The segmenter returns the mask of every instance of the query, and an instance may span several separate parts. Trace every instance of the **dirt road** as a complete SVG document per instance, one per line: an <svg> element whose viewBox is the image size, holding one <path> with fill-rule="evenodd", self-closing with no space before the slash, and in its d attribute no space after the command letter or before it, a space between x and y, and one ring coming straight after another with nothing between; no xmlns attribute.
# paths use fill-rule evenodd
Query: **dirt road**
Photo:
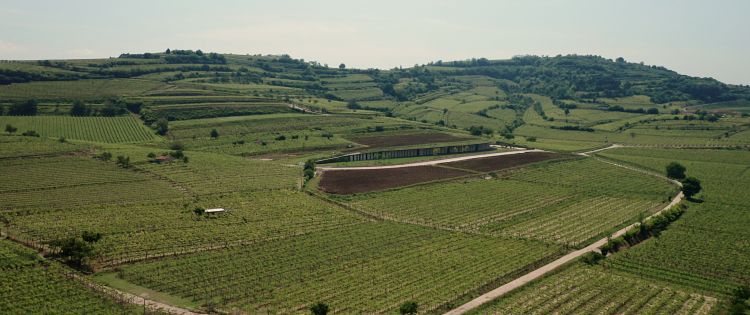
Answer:
<svg viewBox="0 0 750 315"><path fill-rule="evenodd" d="M422 166L428 166L447 163L482 158L506 155L522 154L532 152L546 152L546 151L535 149L531 149L529 150L523 150L482 154L435 160L428 161L394 165L374 166L350 167L325 167L317 166L316 170L364 170L387 169Z"/></svg>

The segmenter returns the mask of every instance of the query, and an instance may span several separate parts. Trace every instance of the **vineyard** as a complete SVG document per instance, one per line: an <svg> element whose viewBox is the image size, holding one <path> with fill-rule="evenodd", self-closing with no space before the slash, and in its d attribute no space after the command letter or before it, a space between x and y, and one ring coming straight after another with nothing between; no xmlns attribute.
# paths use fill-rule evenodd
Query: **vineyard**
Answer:
<svg viewBox="0 0 750 315"><path fill-rule="evenodd" d="M750 253L745 243L750 236L747 227L750 222L745 205L750 201L747 195L747 188L750 183L746 175L750 156L747 151L692 150L649 150L624 148L601 153L602 156L640 165L656 170L665 166L669 161L676 160L686 165L689 175L700 177L706 190L700 196L704 202L694 206L677 222L659 238L624 253L612 261L612 268L648 278L657 279L710 292L729 293L739 285L750 283ZM732 259L716 259L717 256Z"/></svg>
<svg viewBox="0 0 750 315"><path fill-rule="evenodd" d="M470 314L650 314L712 314L716 311L718 300L714 297L704 295L691 291L685 291L622 274L614 273L594 267L585 267L576 265L512 294L508 297L491 303Z"/></svg>
<svg viewBox="0 0 750 315"><path fill-rule="evenodd" d="M381 222L360 224L331 231L319 232L235 249L191 255L180 259L167 259L122 267L122 278L134 283L204 303L211 301L250 313L296 313L307 309L312 301L324 300L333 305L335 313L392 313L407 299L418 299L426 311L439 309L449 302L470 294L485 285L508 277L528 265L557 253L557 247L529 242L470 236L392 223Z"/></svg>
<svg viewBox="0 0 750 315"><path fill-rule="evenodd" d="M3 200L2 210L61 209L100 204L121 204L139 202L146 200L168 200L183 197L181 193L165 182L141 173L125 170L116 166L114 162L106 162L87 157L62 156L64 157L55 157L0 160L0 170L6 180L0 184L0 196Z"/></svg>
<svg viewBox="0 0 750 315"><path fill-rule="evenodd" d="M4 126L9 124L17 128L19 133L31 130L37 132L40 136L56 138L63 137L67 139L107 143L122 143L143 142L157 139L154 131L146 127L136 118L130 116L118 117L79 117L57 116L34 116L28 117L0 116L0 125Z"/></svg>
<svg viewBox="0 0 750 315"><path fill-rule="evenodd" d="M118 304L107 297L103 296L72 280L66 276L72 272L57 263L51 263L40 260L35 252L8 241L0 239L0 297L0 310L17 314L48 314L55 313L78 314L142 314L142 310L136 306Z"/></svg>
<svg viewBox="0 0 750 315"><path fill-rule="evenodd" d="M337 198L356 208L380 217L427 226L470 231L515 238L534 239L569 246L577 247L597 236L601 236L622 224L635 221L639 215L653 212L674 194L674 188L666 181L590 159L533 165L498 178L464 179L411 187L390 191Z"/></svg>
<svg viewBox="0 0 750 315"><path fill-rule="evenodd" d="M156 302L206 313L249 314L307 313L313 303L326 303L334 314L396 314L407 301L419 304L417 314L441 314L533 274L535 280L474 311L480 314L726 314L738 287L750 284L750 195L750 119L743 114L750 88L676 74L660 67L608 60L596 56L518 57L503 61L478 59L377 70L329 66L280 55L229 54L176 50L168 52L123 54L120 58L10 62L0 61L0 245L0 314L142 314L146 305L125 306L140 298L124 300L118 290ZM687 176L700 178L702 191L682 201L685 211L657 233L650 233L589 264L564 260L594 247L620 229L654 213L678 196L678 185L662 176L670 161L684 164ZM375 152L390 148L409 149L471 144L476 148L516 153L447 162L440 156L392 158ZM331 157L367 155L372 161L316 163ZM115 106L120 116L108 116ZM390 167L341 168L373 165ZM399 165L427 161L419 166Z"/></svg>
<svg viewBox="0 0 750 315"><path fill-rule="evenodd" d="M25 239L43 242L74 236L82 231L97 231L106 235L97 245L97 263L105 265L152 256L181 253L248 244L277 239L360 223L364 221L339 208L299 192L277 190L270 192L261 192L225 195L202 198L196 201L156 202L123 206L94 206L63 210L12 214L5 215L12 224L6 228ZM232 210L226 214L197 216L193 210L198 207L209 208L220 206ZM46 222L57 222L53 226Z"/></svg>

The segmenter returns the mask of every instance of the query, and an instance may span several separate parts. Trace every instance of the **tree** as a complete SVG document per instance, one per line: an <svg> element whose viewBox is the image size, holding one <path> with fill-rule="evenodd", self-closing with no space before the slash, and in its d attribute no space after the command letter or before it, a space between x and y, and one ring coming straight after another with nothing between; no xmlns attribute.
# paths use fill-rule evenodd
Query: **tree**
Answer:
<svg viewBox="0 0 750 315"><path fill-rule="evenodd" d="M162 135L166 135L168 131L168 122L166 119L162 118L156 121L156 130L157 134Z"/></svg>
<svg viewBox="0 0 750 315"><path fill-rule="evenodd" d="M700 192L702 188L701 185L700 181L696 178L692 177L688 177L682 180L682 192L683 192L687 199L692 199L692 197Z"/></svg>
<svg viewBox="0 0 750 315"><path fill-rule="evenodd" d="M35 99L31 99L24 102L14 104L10 106L8 114L14 116L32 116L37 114L38 109L37 107L38 103Z"/></svg>
<svg viewBox="0 0 750 315"><path fill-rule="evenodd" d="M399 307L400 314L405 315L412 315L417 314L418 309L418 305L416 302L412 301L408 301L403 304Z"/></svg>
<svg viewBox="0 0 750 315"><path fill-rule="evenodd" d="M685 172L686 168L682 165L676 162L670 162L666 167L666 171L667 177L674 179L684 179L685 177Z"/></svg>
<svg viewBox="0 0 750 315"><path fill-rule="evenodd" d="M128 156L124 156L120 155L121 156L117 156L116 164L124 168L126 168L130 167L130 160Z"/></svg>
<svg viewBox="0 0 750 315"><path fill-rule="evenodd" d="M165 54L171 54L171 49L167 48L165 52Z"/></svg>
<svg viewBox="0 0 750 315"><path fill-rule="evenodd" d="M218 138L219 136L219 134L217 130L216 129L212 129L210 133L210 137L214 139Z"/></svg>
<svg viewBox="0 0 750 315"><path fill-rule="evenodd" d="M16 132L17 130L17 128L12 126L13 125L7 124L6 124L5 128L5 132L6 132L11 134Z"/></svg>
<svg viewBox="0 0 750 315"><path fill-rule="evenodd" d="M310 307L310 309L311 313L315 315L325 315L327 314L329 310L329 306L324 303L320 302Z"/></svg>
<svg viewBox="0 0 750 315"><path fill-rule="evenodd" d="M343 70L344 68L345 70L346 66L344 63L341 63L338 67L338 68Z"/></svg>
<svg viewBox="0 0 750 315"><path fill-rule="evenodd" d="M70 110L70 115L73 116L86 116L89 114L89 110L87 106L81 101L79 100L75 100L77 101L74 101Z"/></svg>
<svg viewBox="0 0 750 315"><path fill-rule="evenodd" d="M94 254L94 250L91 244L93 242L88 242L80 238L72 237L70 238L53 241L52 245L60 248L60 252L57 256L61 257L65 262L76 267L82 267L84 260Z"/></svg>

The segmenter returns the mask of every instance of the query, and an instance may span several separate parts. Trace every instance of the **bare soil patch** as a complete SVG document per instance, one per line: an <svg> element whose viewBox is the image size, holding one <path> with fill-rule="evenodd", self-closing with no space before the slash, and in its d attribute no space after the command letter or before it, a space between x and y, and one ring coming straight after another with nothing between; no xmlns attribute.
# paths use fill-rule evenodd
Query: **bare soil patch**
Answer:
<svg viewBox="0 0 750 315"><path fill-rule="evenodd" d="M327 170L323 172L319 185L320 189L328 193L339 194L349 194L369 192L411 185L443 179L458 177L470 174L470 172L454 169L444 168L433 166L419 166L415 167L380 169L336 171L338 170Z"/></svg>
<svg viewBox="0 0 750 315"><path fill-rule="evenodd" d="M502 155L484 158L480 158L442 164L449 167L457 168L480 172L487 172L500 170L524 165L551 159L563 157L564 155L548 152L529 152L525 153L508 155Z"/></svg>
<svg viewBox="0 0 750 315"><path fill-rule="evenodd" d="M462 137L444 133L436 133L395 134L371 136L353 137L349 139L355 142L372 148L383 147L405 146L412 145L436 143L470 140L473 138L467 137Z"/></svg>

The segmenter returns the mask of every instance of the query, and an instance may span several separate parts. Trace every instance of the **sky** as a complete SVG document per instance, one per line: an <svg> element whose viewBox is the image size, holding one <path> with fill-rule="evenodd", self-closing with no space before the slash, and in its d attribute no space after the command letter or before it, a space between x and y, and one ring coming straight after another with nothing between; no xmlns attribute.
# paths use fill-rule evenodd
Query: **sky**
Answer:
<svg viewBox="0 0 750 315"><path fill-rule="evenodd" d="M714 78L731 84L750 84L750 0L629 0L625 1L593 0L497 0L493 1L467 0L458 1L386 0L371 1L349 0L295 1L164 0L92 1L70 0L0 0L0 59L54 59L111 57L126 52L134 53L162 51L166 49L200 49L213 52L245 54L288 54L294 57L336 66L340 63L359 68L382 68L405 67L437 60L461 60L469 58L507 59L517 55L544 55L573 54L600 55L607 58L623 57L628 61L663 66L684 74Z"/></svg>

